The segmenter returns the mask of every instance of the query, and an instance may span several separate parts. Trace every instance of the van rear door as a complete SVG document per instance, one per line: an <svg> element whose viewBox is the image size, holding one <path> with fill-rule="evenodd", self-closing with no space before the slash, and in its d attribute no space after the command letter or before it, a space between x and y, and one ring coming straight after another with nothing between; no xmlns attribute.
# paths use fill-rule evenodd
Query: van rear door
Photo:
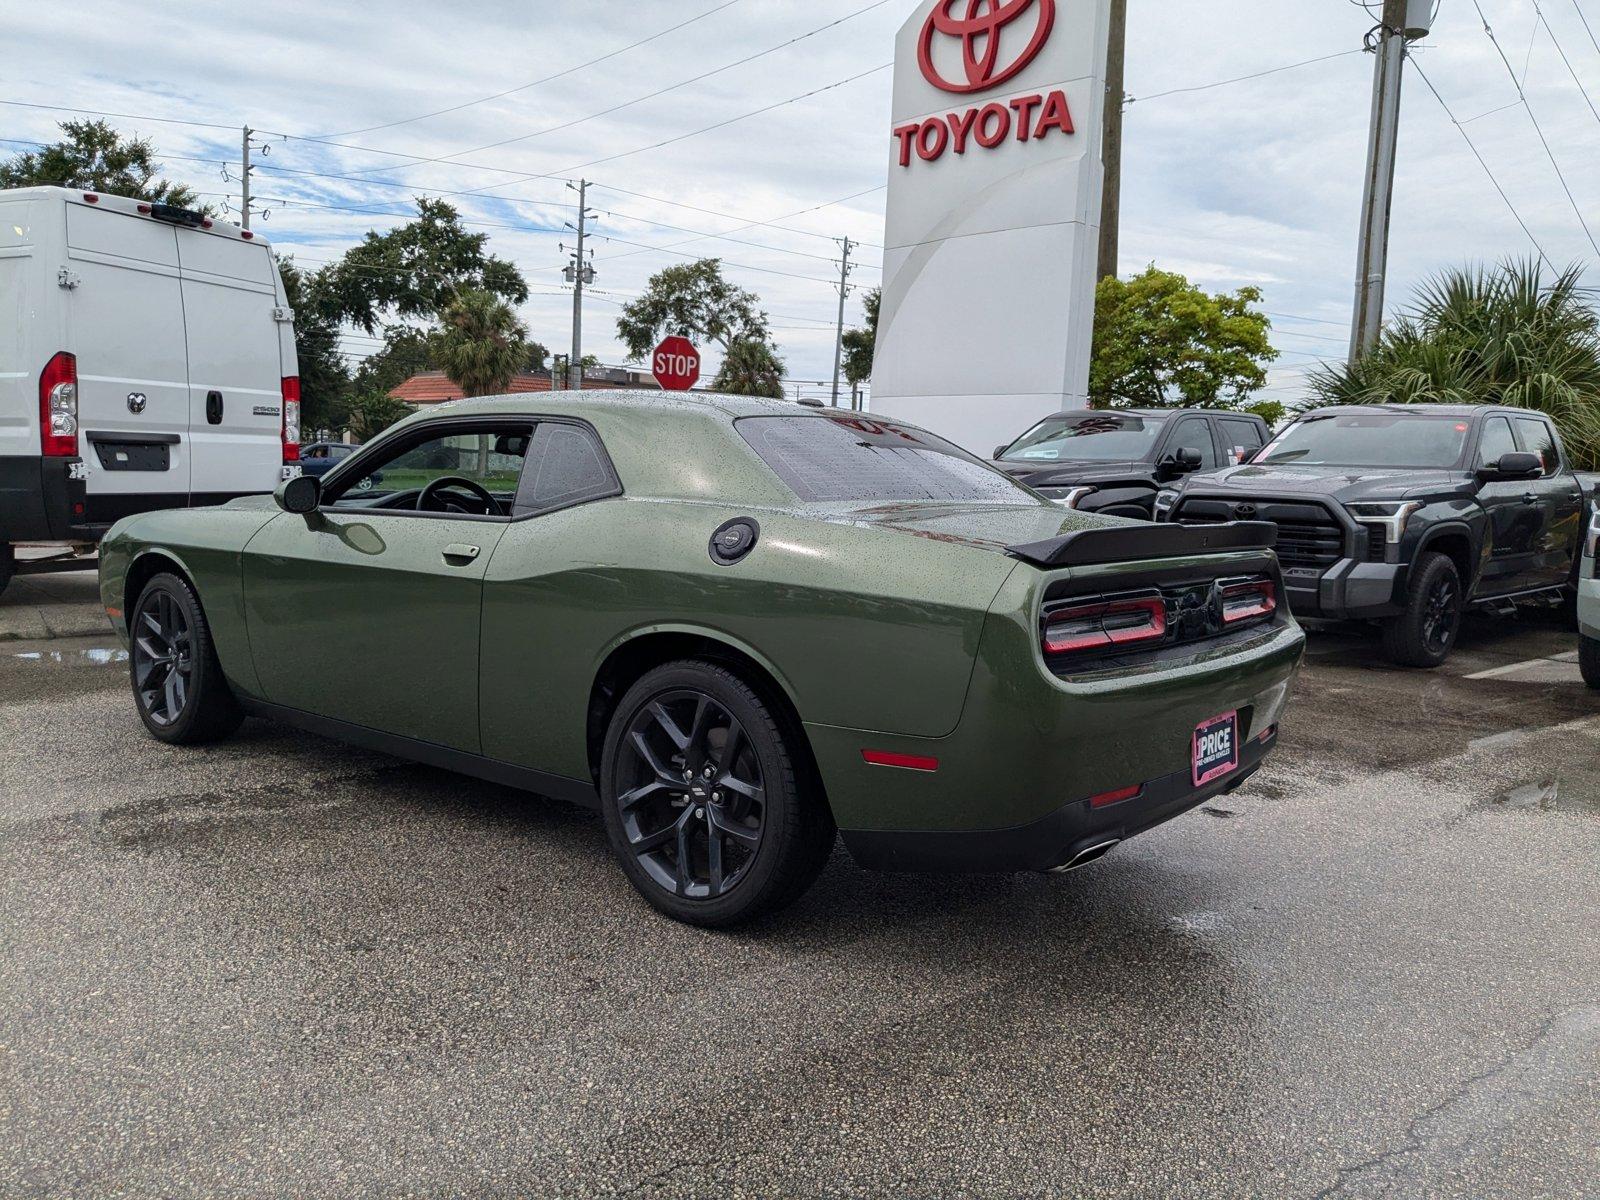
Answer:
<svg viewBox="0 0 1600 1200"><path fill-rule="evenodd" d="M66 296L68 349L76 355L79 386L80 451L87 470L87 521L102 526L131 513L187 505L190 488L189 381L176 231L169 225L74 199L65 203L69 288Z"/></svg>
<svg viewBox="0 0 1600 1200"><path fill-rule="evenodd" d="M272 492L280 479L282 464L282 373L275 269L267 244L241 240L237 230L214 232L183 228L177 233L189 357L189 427L194 449L191 485L194 505L214 504L239 495Z"/></svg>

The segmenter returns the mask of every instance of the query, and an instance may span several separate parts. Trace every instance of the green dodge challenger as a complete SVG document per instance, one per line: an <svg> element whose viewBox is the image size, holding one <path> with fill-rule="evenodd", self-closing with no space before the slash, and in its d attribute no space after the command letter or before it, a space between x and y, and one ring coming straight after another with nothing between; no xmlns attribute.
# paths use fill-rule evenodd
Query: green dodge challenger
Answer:
<svg viewBox="0 0 1600 1200"><path fill-rule="evenodd" d="M760 400L616 392L459 401L404 420L325 476L212 509L147 513L119 522L102 545L102 599L129 645L134 701L150 733L173 744L219 739L252 715L526 790L598 807L621 866L649 902L677 920L725 926L791 902L815 880L839 831L857 862L882 870L1065 871L1245 780L1271 750L1305 639L1283 605L1271 525L1155 526L1073 512L1046 500L953 445L905 423Z"/></svg>

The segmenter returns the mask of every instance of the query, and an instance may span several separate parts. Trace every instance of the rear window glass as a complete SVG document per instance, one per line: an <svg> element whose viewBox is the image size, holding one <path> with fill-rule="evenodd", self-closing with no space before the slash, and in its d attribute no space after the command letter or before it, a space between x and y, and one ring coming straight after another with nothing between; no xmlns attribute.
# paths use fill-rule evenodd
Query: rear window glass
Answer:
<svg viewBox="0 0 1600 1200"><path fill-rule="evenodd" d="M802 500L813 502L858 501L940 500L1024 504L1035 498L1009 478L959 448L921 430L857 416L743 417L735 426L754 451Z"/></svg>

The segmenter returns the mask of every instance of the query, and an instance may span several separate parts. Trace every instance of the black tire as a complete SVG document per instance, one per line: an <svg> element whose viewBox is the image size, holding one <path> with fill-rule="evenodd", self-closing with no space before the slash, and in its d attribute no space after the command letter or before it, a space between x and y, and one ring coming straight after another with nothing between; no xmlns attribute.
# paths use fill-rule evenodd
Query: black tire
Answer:
<svg viewBox="0 0 1600 1200"><path fill-rule="evenodd" d="M129 618L130 644L130 679L139 716L152 736L171 744L190 745L218 740L236 731L244 716L222 672L206 618L191 583L177 575L164 573L154 576L144 588Z"/></svg>
<svg viewBox="0 0 1600 1200"><path fill-rule="evenodd" d="M1580 666L1584 680L1590 688L1600 690L1600 639L1583 636L1580 640Z"/></svg>
<svg viewBox="0 0 1600 1200"><path fill-rule="evenodd" d="M0 593L4 592L15 573L15 552L14 547L6 543L0 543Z"/></svg>
<svg viewBox="0 0 1600 1200"><path fill-rule="evenodd" d="M1465 596L1458 570L1452 560L1442 553L1429 552L1421 555L1413 566L1408 584L1406 609L1402 614L1387 621L1384 626L1384 644L1387 655L1397 665L1421 668L1436 668L1447 659L1458 637L1465 604Z"/></svg>
<svg viewBox="0 0 1600 1200"><path fill-rule="evenodd" d="M745 922L789 905L809 888L828 860L835 837L835 827L794 721L726 665L706 660L682 660L649 671L626 692L612 716L604 742L600 780L602 810L611 847L629 880L656 909L677 921L719 929Z"/></svg>

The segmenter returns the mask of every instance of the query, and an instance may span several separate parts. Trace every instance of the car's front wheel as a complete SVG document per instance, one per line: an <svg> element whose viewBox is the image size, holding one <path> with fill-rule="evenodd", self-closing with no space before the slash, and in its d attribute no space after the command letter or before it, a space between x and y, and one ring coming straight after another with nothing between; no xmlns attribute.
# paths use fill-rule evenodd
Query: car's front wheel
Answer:
<svg viewBox="0 0 1600 1200"><path fill-rule="evenodd" d="M798 727L734 672L718 662L686 659L651 670L629 689L614 712L605 739L601 768L601 799L609 840L628 878L654 907L676 920L707 927L727 927L783 907L805 892L825 864L836 834L830 812L810 772Z"/></svg>
<svg viewBox="0 0 1600 1200"><path fill-rule="evenodd" d="M1580 638L1580 665L1585 682L1591 688L1600 690L1600 639L1585 636Z"/></svg>
<svg viewBox="0 0 1600 1200"><path fill-rule="evenodd" d="M1385 649L1391 660L1402 666L1436 668L1446 660L1458 637L1464 609L1465 597L1459 573L1453 561L1444 554L1430 552L1420 555L1411 571L1405 612L1389 620L1384 629Z"/></svg>
<svg viewBox="0 0 1600 1200"><path fill-rule="evenodd" d="M193 588L187 581L171 573L154 575L141 593L129 620L131 680L138 713L150 734L171 744L194 744L217 740L235 731L244 717L228 685L215 652L210 628Z"/></svg>

